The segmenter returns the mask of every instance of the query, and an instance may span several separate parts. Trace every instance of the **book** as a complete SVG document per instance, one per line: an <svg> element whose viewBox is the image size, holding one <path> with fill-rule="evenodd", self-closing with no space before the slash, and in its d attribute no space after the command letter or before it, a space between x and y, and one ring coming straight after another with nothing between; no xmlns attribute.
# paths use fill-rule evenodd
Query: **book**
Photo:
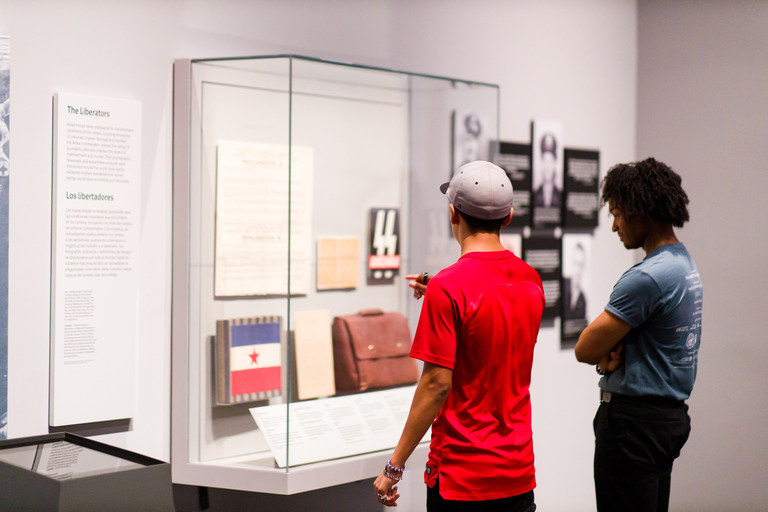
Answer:
<svg viewBox="0 0 768 512"><path fill-rule="evenodd" d="M282 386L281 364L282 360L281 342L282 330L282 318L278 315L221 320L217 320L217 328L215 358L216 378L216 404L227 405L256 401L280 395Z"/></svg>

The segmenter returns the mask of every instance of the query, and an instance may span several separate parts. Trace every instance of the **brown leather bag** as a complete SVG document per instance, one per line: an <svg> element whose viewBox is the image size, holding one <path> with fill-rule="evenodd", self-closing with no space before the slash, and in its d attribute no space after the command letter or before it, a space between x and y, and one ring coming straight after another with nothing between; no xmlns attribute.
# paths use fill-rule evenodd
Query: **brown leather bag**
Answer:
<svg viewBox="0 0 768 512"><path fill-rule="evenodd" d="M417 362L409 357L411 342L410 333L406 317L402 314L393 312L385 313L380 309L361 311L357 314L334 317L332 329L334 356L335 378L337 392L346 393L393 387L415 383L418 379Z"/></svg>

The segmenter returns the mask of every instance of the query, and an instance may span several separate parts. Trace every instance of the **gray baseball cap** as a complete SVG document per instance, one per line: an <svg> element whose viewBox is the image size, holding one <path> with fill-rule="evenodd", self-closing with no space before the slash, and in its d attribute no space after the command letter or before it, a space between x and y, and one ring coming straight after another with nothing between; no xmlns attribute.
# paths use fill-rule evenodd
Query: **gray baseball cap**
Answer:
<svg viewBox="0 0 768 512"><path fill-rule="evenodd" d="M450 181L441 185L440 191L444 193L457 210L472 217L485 220L492 220L504 218L509 214L513 204L513 187L504 170L488 161L475 161L466 164L457 169Z"/></svg>

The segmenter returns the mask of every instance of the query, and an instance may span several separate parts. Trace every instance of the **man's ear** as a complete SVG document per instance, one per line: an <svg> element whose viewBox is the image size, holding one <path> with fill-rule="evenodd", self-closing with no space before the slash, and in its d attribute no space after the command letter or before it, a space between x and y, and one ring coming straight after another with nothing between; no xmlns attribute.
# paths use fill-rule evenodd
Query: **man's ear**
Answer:
<svg viewBox="0 0 768 512"><path fill-rule="evenodd" d="M455 209L453 204L449 204L450 212L450 216L451 224L458 225L459 223L459 214Z"/></svg>
<svg viewBox="0 0 768 512"><path fill-rule="evenodd" d="M510 223L514 213L514 208L511 208L511 209L509 214L503 222L502 225L502 227L504 227L508 225Z"/></svg>

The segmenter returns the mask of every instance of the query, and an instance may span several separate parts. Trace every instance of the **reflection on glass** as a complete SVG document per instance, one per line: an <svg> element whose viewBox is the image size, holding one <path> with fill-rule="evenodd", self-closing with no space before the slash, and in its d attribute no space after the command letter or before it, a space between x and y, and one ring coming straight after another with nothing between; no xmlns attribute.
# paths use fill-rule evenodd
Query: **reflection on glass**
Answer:
<svg viewBox="0 0 768 512"><path fill-rule="evenodd" d="M11 448L0 451L0 461L30 470L56 480L66 480L142 467L143 465L72 443L64 441Z"/></svg>

